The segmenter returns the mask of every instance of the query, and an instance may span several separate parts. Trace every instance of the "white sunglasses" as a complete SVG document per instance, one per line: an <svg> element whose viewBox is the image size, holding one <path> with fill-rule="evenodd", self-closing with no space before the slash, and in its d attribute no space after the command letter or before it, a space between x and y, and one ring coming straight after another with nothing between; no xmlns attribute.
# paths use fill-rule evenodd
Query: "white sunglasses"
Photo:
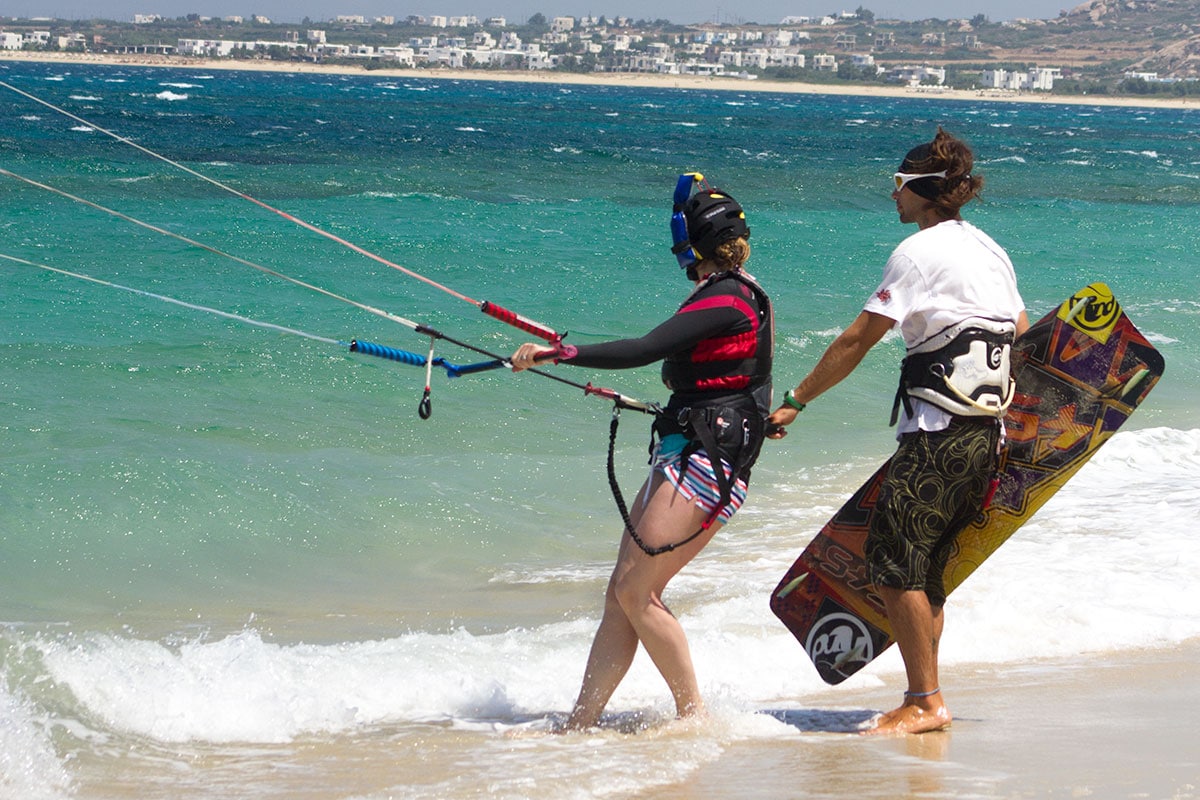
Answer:
<svg viewBox="0 0 1200 800"><path fill-rule="evenodd" d="M902 190L907 183L911 181L923 178L944 178L948 175L946 170L933 173L921 173L917 174L898 172L894 173L894 178L896 191Z"/></svg>

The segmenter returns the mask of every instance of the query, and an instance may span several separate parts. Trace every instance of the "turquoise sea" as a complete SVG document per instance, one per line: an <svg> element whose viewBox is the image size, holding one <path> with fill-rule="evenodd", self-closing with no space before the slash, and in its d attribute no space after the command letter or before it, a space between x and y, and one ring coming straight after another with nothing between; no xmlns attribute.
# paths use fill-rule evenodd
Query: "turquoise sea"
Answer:
<svg viewBox="0 0 1200 800"><path fill-rule="evenodd" d="M893 448L887 421L902 344L887 339L849 380L810 406L785 442L771 444L756 469L747 505L667 595L688 633L716 729L675 732L668 691L640 655L598 736L538 736L574 699L620 529L604 473L611 404L554 381L500 370L453 379L434 371L431 419L417 417L425 370L347 351L355 338L426 354L430 338L339 300L4 174L0 191L0 798L644 797L720 760L729 743L803 736L762 709L836 709L847 690L903 681L894 651L838 689L826 687L767 607L767 595L812 534ZM903 152L944 126L974 145L986 195L966 215L1009 250L1033 319L1091 281L1103 280L1167 360L1166 376L1131 421L1069 485L951 598L942 660L950 666L1049 663L1087 653L1171 647L1200 637L1200 542L1190 524L1200 512L1200 301L1194 287L1200 236L1200 109L770 94L732 81L697 90L498 82L368 74L351 76L3 62L0 80L81 118L76 120L0 86L0 168L505 356L528 337L461 300L96 130L100 127L473 299L491 301L587 342L642 333L674 310L689 288L669 251L670 196L679 172L699 170L747 207L754 249L750 265L778 306L777 391L795 385L875 286L888 253L905 234L888 194ZM655 368L603 374L561 367L555 373L648 400L666 399ZM628 494L646 469L647 418L624 411L616 455ZM459 365L483 359L443 340L435 353Z"/></svg>

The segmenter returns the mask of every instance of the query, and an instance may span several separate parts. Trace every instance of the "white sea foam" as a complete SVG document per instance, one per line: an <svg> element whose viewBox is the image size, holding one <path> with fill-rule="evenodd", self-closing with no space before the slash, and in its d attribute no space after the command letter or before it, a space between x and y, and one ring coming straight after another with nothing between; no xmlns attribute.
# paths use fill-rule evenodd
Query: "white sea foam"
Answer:
<svg viewBox="0 0 1200 800"><path fill-rule="evenodd" d="M1148 332L1144 334L1147 340L1152 343L1157 345L1170 344L1174 344L1179 342L1179 340L1172 337L1154 333L1152 332Z"/></svg>
<svg viewBox="0 0 1200 800"><path fill-rule="evenodd" d="M170 101L180 101L189 99L189 95L187 94L176 93L168 90L165 90L154 95L155 99Z"/></svg>
<svg viewBox="0 0 1200 800"><path fill-rule="evenodd" d="M0 797L27 800L56 800L70 796L70 777L55 751L46 720L27 699L10 691L4 681L0 681Z"/></svg>
<svg viewBox="0 0 1200 800"><path fill-rule="evenodd" d="M1159 428L1116 435L1102 450L954 595L947 630L943 655L950 660L1010 661L1019 659L1068 656L1080 652L1170 645L1200 635L1200 587L1194 577L1200 565L1200 541L1188 531L1200 511L1200 429L1184 431Z"/></svg>

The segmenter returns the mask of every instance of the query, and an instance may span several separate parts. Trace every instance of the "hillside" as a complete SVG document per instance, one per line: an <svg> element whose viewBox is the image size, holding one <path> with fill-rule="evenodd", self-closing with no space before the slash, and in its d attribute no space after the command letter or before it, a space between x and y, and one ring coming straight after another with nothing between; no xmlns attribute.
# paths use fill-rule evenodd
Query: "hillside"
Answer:
<svg viewBox="0 0 1200 800"><path fill-rule="evenodd" d="M1200 0L1092 0L1063 13L1053 20L1021 24L1030 37L1016 36L997 40L1009 54L1045 59L1057 55L1073 65L1097 68L1103 72L1118 69L1153 72L1178 78L1200 78Z"/></svg>

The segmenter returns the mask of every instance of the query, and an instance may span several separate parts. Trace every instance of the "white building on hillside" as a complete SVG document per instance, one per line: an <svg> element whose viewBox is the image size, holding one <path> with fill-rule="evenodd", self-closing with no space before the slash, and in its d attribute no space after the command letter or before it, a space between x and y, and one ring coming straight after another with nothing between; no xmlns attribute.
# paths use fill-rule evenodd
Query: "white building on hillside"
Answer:
<svg viewBox="0 0 1200 800"><path fill-rule="evenodd" d="M1012 90L1017 91L1031 90L1036 91L1052 91L1055 79L1062 77L1061 68L1041 68L1033 67L1026 72L1008 71L1003 69L983 70L981 84L983 88Z"/></svg>
<svg viewBox="0 0 1200 800"><path fill-rule="evenodd" d="M820 71L836 72L838 68L836 57L830 54L823 53L813 56L813 69Z"/></svg>
<svg viewBox="0 0 1200 800"><path fill-rule="evenodd" d="M262 41L178 39L175 50L178 55L212 58L227 58L232 56L236 50L251 53L264 53L274 48L280 48L289 51L307 51L307 45L284 41Z"/></svg>
<svg viewBox="0 0 1200 800"><path fill-rule="evenodd" d="M178 39L176 47L177 54L185 56L193 56L209 58L220 58L229 57L240 43L228 40Z"/></svg>
<svg viewBox="0 0 1200 800"><path fill-rule="evenodd" d="M410 68L415 67L415 55L414 51L411 47L403 46L395 46L389 47L385 46L378 48L379 58L384 61L396 63L398 66Z"/></svg>
<svg viewBox="0 0 1200 800"><path fill-rule="evenodd" d="M892 67L888 72L888 80L901 83L913 87L932 84L940 86L945 84L945 70L941 68L936 68L925 65L902 65Z"/></svg>

